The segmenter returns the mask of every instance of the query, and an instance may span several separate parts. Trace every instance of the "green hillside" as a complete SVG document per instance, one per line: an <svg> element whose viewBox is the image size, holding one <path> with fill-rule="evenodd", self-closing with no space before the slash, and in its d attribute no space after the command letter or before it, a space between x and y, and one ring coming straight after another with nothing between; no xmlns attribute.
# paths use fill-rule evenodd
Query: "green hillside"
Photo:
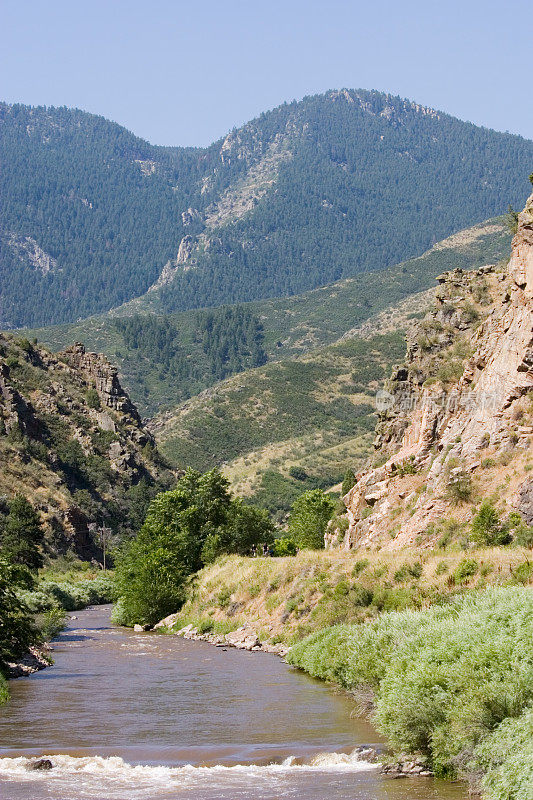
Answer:
<svg viewBox="0 0 533 800"><path fill-rule="evenodd" d="M153 419L150 426L160 449L170 461L178 465L189 464L202 471L221 465L236 491L270 510L283 513L303 490L316 487L329 487L341 481L346 470L365 461L370 453L376 421L374 399L392 364L401 360L405 351L404 325L408 324L407 315L396 312L393 331L364 338L354 338L312 351L306 355L271 363L230 378L169 412ZM417 307L425 309L429 298L423 294Z"/></svg>
<svg viewBox="0 0 533 800"><path fill-rule="evenodd" d="M380 271L346 279L299 296L255 302L241 307L241 312L249 321L239 320L229 307L212 311L202 310L155 316L145 313L156 306L134 302L111 314L94 317L72 324L32 330L27 334L36 337L54 350L60 350L75 341L81 341L91 350L104 353L119 366L123 382L143 414L150 416L172 408L231 374L262 363L263 352L269 360L285 360L314 348L333 343L348 331L362 325L378 313L415 293L432 287L436 276L450 267L474 268L487 263L494 263L507 256L511 237L501 219L497 218L461 232L438 244L422 256ZM210 351L204 340L210 317L219 321L218 352ZM234 350L225 354L222 348L231 331L234 335ZM124 329L129 318L134 335Z"/></svg>
<svg viewBox="0 0 533 800"><path fill-rule="evenodd" d="M397 263L418 254L447 235L523 202L533 161L533 142L482 128L379 92L343 90L303 99L264 114L206 149L154 147L105 119L75 110L0 104L1 193L0 242L0 326L6 328L68 322L99 313L143 295L155 282L158 307L164 313L296 294Z"/></svg>

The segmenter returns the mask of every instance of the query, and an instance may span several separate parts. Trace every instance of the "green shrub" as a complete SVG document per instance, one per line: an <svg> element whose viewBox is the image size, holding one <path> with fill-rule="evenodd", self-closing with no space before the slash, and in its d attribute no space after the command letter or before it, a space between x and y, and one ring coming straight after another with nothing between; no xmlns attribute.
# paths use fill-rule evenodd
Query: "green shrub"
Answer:
<svg viewBox="0 0 533 800"><path fill-rule="evenodd" d="M475 750L473 766L485 773L482 783L486 800L529 800L533 793L533 708L529 707L517 718L504 720L493 732L489 734Z"/></svg>
<svg viewBox="0 0 533 800"><path fill-rule="evenodd" d="M479 545L488 546L507 544L510 540L509 531L502 525L497 511L490 501L484 500L479 509L472 522L471 529L471 537L472 541Z"/></svg>
<svg viewBox="0 0 533 800"><path fill-rule="evenodd" d="M291 614L298 606L298 600L294 597L290 597L286 602L285 607L285 611L287 614Z"/></svg>
<svg viewBox="0 0 533 800"><path fill-rule="evenodd" d="M68 581L59 582L47 580L41 582L34 591L20 591L19 595L33 613L40 613L56 609L62 609L68 611L78 610L92 604L100 604L113 602L116 598L116 588L113 578L107 574L102 574L94 579L87 579L74 582Z"/></svg>
<svg viewBox="0 0 533 800"><path fill-rule="evenodd" d="M527 525L522 521L516 525L513 531L513 541L516 545L528 548L533 550L533 526Z"/></svg>
<svg viewBox="0 0 533 800"><path fill-rule="evenodd" d="M302 468L297 466L291 466L289 469L289 476L297 480L304 481L308 479L309 477L308 473Z"/></svg>
<svg viewBox="0 0 533 800"><path fill-rule="evenodd" d="M222 609L226 608L229 604L231 600L232 590L228 587L224 587L217 596L217 605Z"/></svg>
<svg viewBox="0 0 533 800"><path fill-rule="evenodd" d="M408 567L409 574L412 578L419 579L422 575L423 571L423 567L421 562L416 562Z"/></svg>
<svg viewBox="0 0 533 800"><path fill-rule="evenodd" d="M346 579L341 579L336 585L334 589L334 596L338 598L339 597L347 596L350 591L350 586Z"/></svg>
<svg viewBox="0 0 533 800"><path fill-rule="evenodd" d="M401 582L409 578L413 578L418 579L422 576L423 571L423 567L420 562L416 562L410 565L406 564L402 565L394 574L394 580L397 582Z"/></svg>
<svg viewBox="0 0 533 800"><path fill-rule="evenodd" d="M479 568L478 562L474 559L465 558L460 561L453 574L456 583L461 583L476 574Z"/></svg>
<svg viewBox="0 0 533 800"><path fill-rule="evenodd" d="M96 389L94 387L89 389L86 393L86 401L89 408L97 410L101 409L101 403L99 395Z"/></svg>
<svg viewBox="0 0 533 800"><path fill-rule="evenodd" d="M0 672L0 706L7 702L9 698L9 694L8 683L4 677Z"/></svg>
<svg viewBox="0 0 533 800"><path fill-rule="evenodd" d="M533 637L533 592L523 587L500 587L461 596L446 605L422 610L387 613L372 622L323 630L294 645L287 660L318 678L336 682L349 689L367 686L373 690L376 700L375 723L398 753L423 753L439 775L465 774L480 767L486 773L485 784L490 800L526 800L531 796L532 750L533 658L530 650Z"/></svg>
<svg viewBox="0 0 533 800"><path fill-rule="evenodd" d="M364 571L369 564L369 560L367 559L356 560L352 570L352 575L355 576L359 575L363 571Z"/></svg>
<svg viewBox="0 0 533 800"><path fill-rule="evenodd" d="M461 469L454 469L450 474L446 485L447 495L450 500L457 504L467 502L472 498L473 492L473 486L472 479L469 473Z"/></svg>
<svg viewBox="0 0 533 800"><path fill-rule="evenodd" d="M397 474L401 477L408 475L412 475L416 474L417 470L416 466L414 462L414 456L410 456L409 458L396 465L396 470Z"/></svg>
<svg viewBox="0 0 533 800"><path fill-rule="evenodd" d="M518 584L528 584L531 580L533 576L533 562L526 561L519 565L515 568L511 570L512 577L514 582Z"/></svg>
<svg viewBox="0 0 533 800"><path fill-rule="evenodd" d="M65 626L66 615L64 609L54 608L44 612L39 627L44 641L49 641L57 636Z"/></svg>

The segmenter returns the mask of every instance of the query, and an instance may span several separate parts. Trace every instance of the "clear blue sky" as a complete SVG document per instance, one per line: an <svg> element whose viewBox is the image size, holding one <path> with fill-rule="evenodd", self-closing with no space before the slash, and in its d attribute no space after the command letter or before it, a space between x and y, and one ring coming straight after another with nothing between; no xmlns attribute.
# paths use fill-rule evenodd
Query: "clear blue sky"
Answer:
<svg viewBox="0 0 533 800"><path fill-rule="evenodd" d="M9 102L74 106L111 118L155 144L206 145L254 116L285 101L339 87L377 89L409 98L479 124L533 138L532 65L533 17L526 3L515 0L352 0L95 0L0 0L1 49L0 58L0 98Z"/></svg>

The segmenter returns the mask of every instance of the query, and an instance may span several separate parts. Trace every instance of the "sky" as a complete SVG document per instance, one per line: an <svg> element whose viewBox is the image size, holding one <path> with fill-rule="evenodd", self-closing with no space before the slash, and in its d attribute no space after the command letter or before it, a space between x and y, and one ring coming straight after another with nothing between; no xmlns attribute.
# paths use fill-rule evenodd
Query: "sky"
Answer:
<svg viewBox="0 0 533 800"><path fill-rule="evenodd" d="M533 138L533 107L531 85L533 18L524 0L394 0L246 0L35 0L0 0L0 99L8 102L75 107L105 116L155 144L205 146L264 111L291 100L337 87L376 89L405 97L477 124Z"/></svg>

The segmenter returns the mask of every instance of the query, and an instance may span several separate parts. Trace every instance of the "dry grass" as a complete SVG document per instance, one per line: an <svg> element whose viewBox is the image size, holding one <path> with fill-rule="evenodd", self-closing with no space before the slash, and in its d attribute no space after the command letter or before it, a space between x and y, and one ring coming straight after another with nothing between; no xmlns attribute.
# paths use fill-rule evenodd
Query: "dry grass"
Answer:
<svg viewBox="0 0 533 800"><path fill-rule="evenodd" d="M350 551L303 551L295 557L277 558L246 558L229 555L201 571L196 578L190 597L182 611L182 616L188 619L209 620L218 625L234 623L235 628L244 622L261 630L271 640L291 642L313 631L331 624L362 621L376 616L380 611L409 607L422 608L468 589L517 583L516 569L533 558L530 550L511 547L424 552L404 551L395 553ZM465 560L475 565L475 573L461 578Z"/></svg>

